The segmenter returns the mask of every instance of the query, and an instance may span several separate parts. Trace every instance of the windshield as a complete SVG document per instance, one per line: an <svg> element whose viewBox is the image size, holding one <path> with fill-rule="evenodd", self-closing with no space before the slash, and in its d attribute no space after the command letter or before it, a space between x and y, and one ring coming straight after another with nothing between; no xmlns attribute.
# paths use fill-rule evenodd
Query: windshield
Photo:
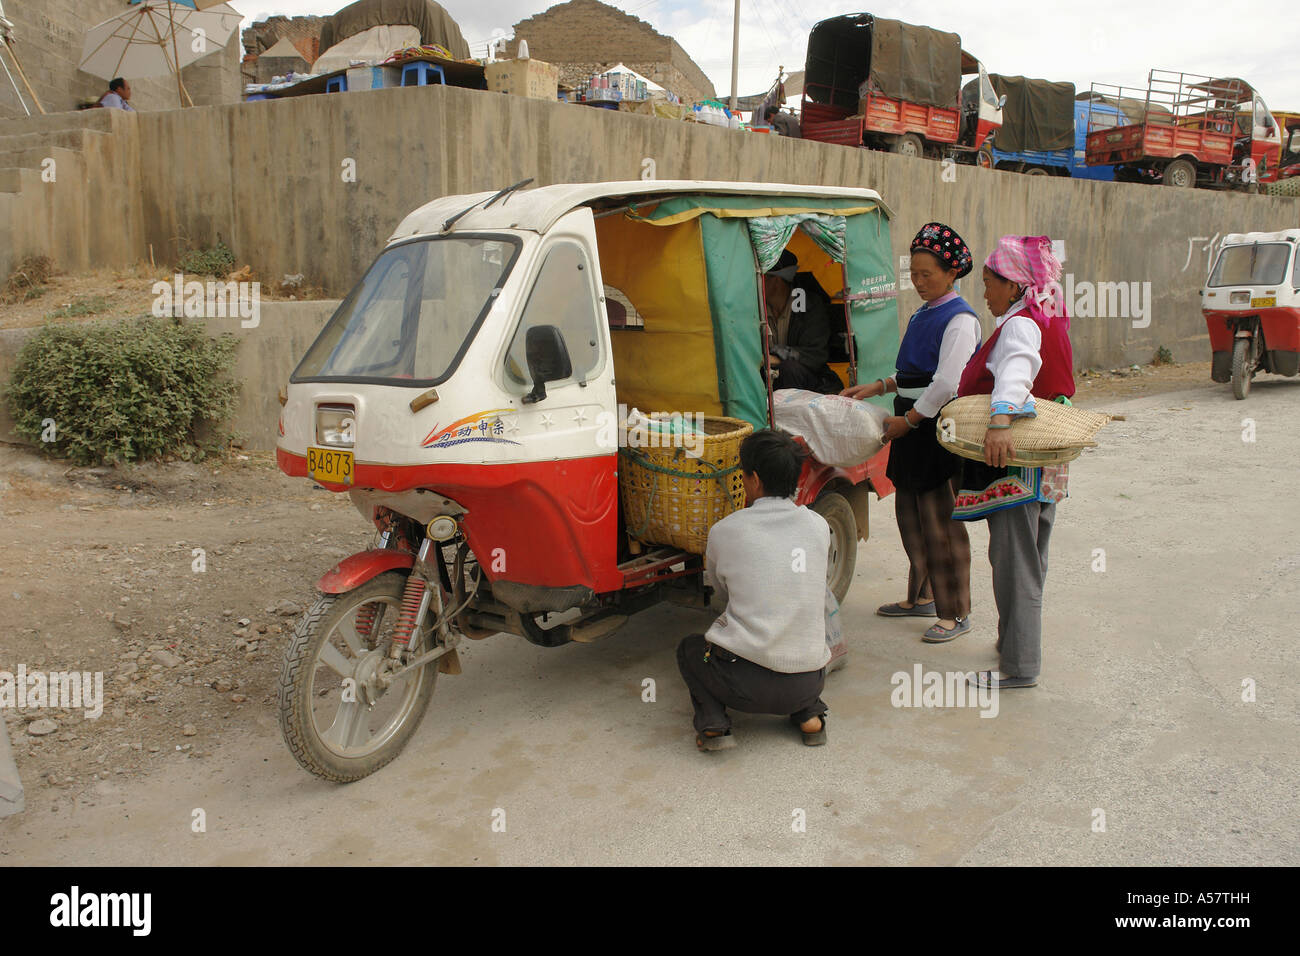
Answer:
<svg viewBox="0 0 1300 956"><path fill-rule="evenodd" d="M437 385L446 379L459 361L515 261L521 241L509 237L465 235L409 242L386 249L333 315L296 370L291 382L338 379L356 382L400 380L403 385Z"/></svg>
<svg viewBox="0 0 1300 956"><path fill-rule="evenodd" d="M1222 250L1209 280L1209 286L1250 285L1263 285L1280 284L1284 279L1292 247L1286 243L1258 244L1231 246Z"/></svg>

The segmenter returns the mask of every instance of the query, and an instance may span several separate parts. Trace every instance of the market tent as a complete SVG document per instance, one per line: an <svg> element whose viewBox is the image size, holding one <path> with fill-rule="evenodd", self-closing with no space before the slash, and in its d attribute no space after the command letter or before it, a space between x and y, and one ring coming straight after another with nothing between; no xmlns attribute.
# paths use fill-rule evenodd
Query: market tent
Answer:
<svg viewBox="0 0 1300 956"><path fill-rule="evenodd" d="M1075 140L1074 119L1075 88L1072 83L990 74L989 80L998 95L1007 97L1002 116L1002 126L996 131L995 144L999 150L1010 152L1029 150L1056 150L1073 148Z"/></svg>
<svg viewBox="0 0 1300 956"><path fill-rule="evenodd" d="M615 73L628 76L643 82L646 86L647 90L651 92L664 92L665 88L657 84L651 80L620 62L610 70L604 71L606 74Z"/></svg>
<svg viewBox="0 0 1300 956"><path fill-rule="evenodd" d="M318 75L348 68L352 62L378 63L384 61L395 51L419 45L419 31L415 27L407 25L379 25L356 34L334 45L313 63L311 72Z"/></svg>

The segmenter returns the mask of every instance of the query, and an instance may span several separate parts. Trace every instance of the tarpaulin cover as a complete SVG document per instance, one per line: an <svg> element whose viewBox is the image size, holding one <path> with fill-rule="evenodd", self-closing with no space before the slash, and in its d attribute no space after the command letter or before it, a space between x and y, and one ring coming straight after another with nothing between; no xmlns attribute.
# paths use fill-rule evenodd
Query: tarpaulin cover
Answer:
<svg viewBox="0 0 1300 956"><path fill-rule="evenodd" d="M1007 97L1002 117L1002 125L996 133L995 144L999 150L1007 151L1072 149L1075 141L1074 120L1075 87L1072 83L990 74L989 79L998 95Z"/></svg>
<svg viewBox="0 0 1300 956"><path fill-rule="evenodd" d="M960 37L956 34L864 14L827 19L815 25L809 37L804 83L810 98L819 103L830 102L856 110L859 85L869 77L883 95L922 105L957 108L962 74Z"/></svg>
<svg viewBox="0 0 1300 956"><path fill-rule="evenodd" d="M470 57L470 49L456 22L441 5L431 0L357 0L326 19L321 31L319 49L321 53L343 40L376 26L387 25L410 25L420 30L420 44L438 44L450 51L455 58L464 59Z"/></svg>

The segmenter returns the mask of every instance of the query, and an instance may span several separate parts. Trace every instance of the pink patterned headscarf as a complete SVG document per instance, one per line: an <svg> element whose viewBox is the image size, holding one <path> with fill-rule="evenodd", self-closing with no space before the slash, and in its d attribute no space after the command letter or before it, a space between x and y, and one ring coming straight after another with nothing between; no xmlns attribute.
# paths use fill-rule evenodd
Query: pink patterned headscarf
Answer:
<svg viewBox="0 0 1300 956"><path fill-rule="evenodd" d="M1062 317L1068 327L1069 318L1064 305L1060 282L1062 267L1054 255L1050 238L1043 236L1019 236L1010 235L1001 237L994 252L986 259L985 266L999 275L1024 287L1029 310L1045 325L1049 325L1054 317Z"/></svg>

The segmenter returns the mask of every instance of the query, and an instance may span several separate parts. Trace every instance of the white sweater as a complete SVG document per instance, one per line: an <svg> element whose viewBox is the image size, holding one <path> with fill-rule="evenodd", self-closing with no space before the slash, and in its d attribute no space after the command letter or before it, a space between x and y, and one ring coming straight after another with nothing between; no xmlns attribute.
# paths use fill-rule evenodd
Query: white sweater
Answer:
<svg viewBox="0 0 1300 956"><path fill-rule="evenodd" d="M707 632L706 639L745 659L780 673L802 673L822 669L830 659L825 630L825 597L830 528L819 514L788 499L768 496L718 522L710 529L705 554L705 580L726 602L726 607Z"/></svg>

